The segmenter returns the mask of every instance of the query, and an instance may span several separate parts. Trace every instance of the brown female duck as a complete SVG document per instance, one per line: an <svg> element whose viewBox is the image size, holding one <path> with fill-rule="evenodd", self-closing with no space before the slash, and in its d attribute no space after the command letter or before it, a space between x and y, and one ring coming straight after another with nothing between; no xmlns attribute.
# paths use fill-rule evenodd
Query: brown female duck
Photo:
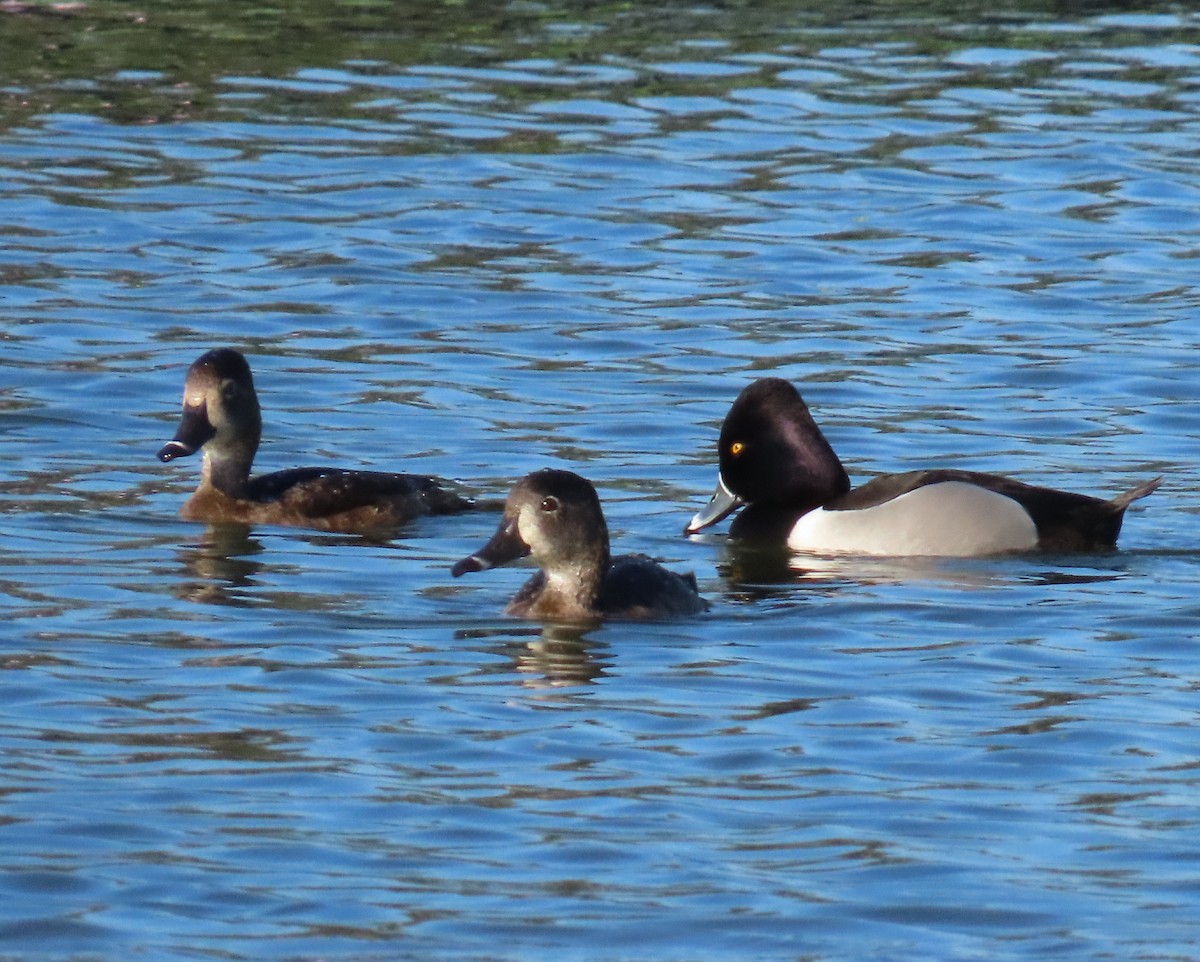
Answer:
<svg viewBox="0 0 1200 962"><path fill-rule="evenodd" d="M207 351L189 367L185 384L182 418L175 436L157 454L163 463L204 450L200 486L182 508L180 514L187 520L293 525L346 533L392 529L419 515L451 513L471 508L473 504L422 476L323 467L301 468L250 477L251 466L261 438L261 415L250 368L242 354L228 347Z"/></svg>
<svg viewBox="0 0 1200 962"><path fill-rule="evenodd" d="M695 614L709 607L698 593L695 576L674 573L642 555L627 555L611 558L608 532L599 500L592 483L569 471L546 469L527 475L510 491L498 531L484 547L453 565L452 576L483 570L531 554L541 569L518 591L505 610L509 615L558 621L593 621L607 616L631 618L658 618Z"/></svg>

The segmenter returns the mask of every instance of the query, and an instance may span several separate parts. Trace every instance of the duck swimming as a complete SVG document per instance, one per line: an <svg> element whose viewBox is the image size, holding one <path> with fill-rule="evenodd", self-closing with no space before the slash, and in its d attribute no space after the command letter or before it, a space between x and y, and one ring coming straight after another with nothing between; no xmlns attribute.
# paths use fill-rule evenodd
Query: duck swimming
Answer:
<svg viewBox="0 0 1200 962"><path fill-rule="evenodd" d="M458 512L472 507L474 503L442 488L430 478L412 475L322 467L301 468L250 477L251 466L260 442L261 415L250 368L242 353L226 347L207 351L190 366L185 381L182 418L174 437L157 454L163 463L204 450L200 485L179 513L186 520L294 525L340 532L362 532L393 528L419 515Z"/></svg>
<svg viewBox="0 0 1200 962"><path fill-rule="evenodd" d="M800 552L919 556L973 556L1022 551L1095 551L1115 548L1126 508L1133 502L1152 493L1163 480L1155 477L1110 500L1026 484L1000 475L952 469L938 469L883 475L853 490L844 467L815 422L796 388L784 379L766 378L754 381L741 392L724 420L718 442L719 470L717 488L709 503L691 519L684 532L691 535L746 507L731 527L731 535L785 537L789 548Z"/></svg>
<svg viewBox="0 0 1200 962"><path fill-rule="evenodd" d="M453 577L486 569L531 554L541 569L515 595L504 611L515 616L560 621L589 621L608 616L631 618L655 618L694 614L707 609L707 603L699 596L695 577L669 571L643 555L624 555L611 559L608 531L597 494L591 482L569 471L548 469L531 473L515 485L508 496L498 530L484 547L451 567Z"/></svg>

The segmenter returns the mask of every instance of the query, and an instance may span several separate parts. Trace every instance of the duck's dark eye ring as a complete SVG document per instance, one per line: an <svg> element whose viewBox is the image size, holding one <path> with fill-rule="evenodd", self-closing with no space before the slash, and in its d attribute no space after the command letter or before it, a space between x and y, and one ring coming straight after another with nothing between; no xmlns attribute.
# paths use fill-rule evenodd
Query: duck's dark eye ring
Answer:
<svg viewBox="0 0 1200 962"><path fill-rule="evenodd" d="M548 496L543 499L540 506L542 511L549 513L552 513L557 511L559 507L559 502L557 498L553 496Z"/></svg>

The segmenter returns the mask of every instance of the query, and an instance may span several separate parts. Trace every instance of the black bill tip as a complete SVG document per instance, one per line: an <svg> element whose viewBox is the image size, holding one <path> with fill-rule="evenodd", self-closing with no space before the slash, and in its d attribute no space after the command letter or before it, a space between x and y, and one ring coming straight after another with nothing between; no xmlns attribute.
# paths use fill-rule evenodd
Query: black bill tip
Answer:
<svg viewBox="0 0 1200 962"><path fill-rule="evenodd" d="M477 555L470 555L454 564L451 570L452 576L457 578L467 573L482 571L492 567L491 563L481 558Z"/></svg>
<svg viewBox="0 0 1200 962"><path fill-rule="evenodd" d="M158 459L164 463L172 461L176 458L189 456L196 452L194 448L178 440L172 440L165 445L157 454Z"/></svg>

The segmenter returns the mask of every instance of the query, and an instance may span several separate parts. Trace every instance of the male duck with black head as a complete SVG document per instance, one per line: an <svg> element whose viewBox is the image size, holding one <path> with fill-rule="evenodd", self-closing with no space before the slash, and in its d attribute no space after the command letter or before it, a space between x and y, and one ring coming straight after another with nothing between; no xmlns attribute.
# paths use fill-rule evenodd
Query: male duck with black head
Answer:
<svg viewBox="0 0 1200 962"><path fill-rule="evenodd" d="M214 523L225 522L293 525L340 532L370 532L390 530L420 515L450 513L469 509L474 503L446 490L429 478L413 475L319 467L292 469L251 477L251 466L260 442L261 416L250 367L242 354L228 347L207 351L191 365L186 376L182 418L174 438L157 453L163 463L204 450L200 485L179 512L184 519Z"/></svg>
<svg viewBox="0 0 1200 962"><path fill-rule="evenodd" d="M1114 548L1127 506L1154 491L1163 479L1151 479L1110 500L1030 485L995 474L951 469L924 470L880 476L853 490L846 472L793 384L778 378L764 378L747 386L732 405L720 431L718 485L711 501L688 523L685 534L697 533L745 505L730 529L734 536L753 538L779 538L795 551L822 554L860 554L902 556L977 556L1024 551L1096 551Z"/></svg>
<svg viewBox="0 0 1200 962"><path fill-rule="evenodd" d="M508 496L499 529L483 548L453 565L452 574L456 577L530 555L541 569L516 593L505 612L520 617L569 622L595 621L605 617L660 618L697 614L709 607L699 594L695 577L669 571L642 554L610 557L609 535L597 493L589 481L569 471L548 469L531 473L515 485Z"/></svg>

